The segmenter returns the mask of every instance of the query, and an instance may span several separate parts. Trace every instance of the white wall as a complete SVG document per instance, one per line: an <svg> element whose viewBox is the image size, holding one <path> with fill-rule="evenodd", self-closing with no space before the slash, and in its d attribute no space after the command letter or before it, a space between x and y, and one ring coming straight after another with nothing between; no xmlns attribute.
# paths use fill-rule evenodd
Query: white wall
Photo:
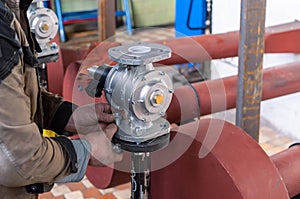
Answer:
<svg viewBox="0 0 300 199"><path fill-rule="evenodd" d="M272 123L277 129L279 131L287 135L300 139L300 93L282 97L262 102L261 116ZM221 33L235 30L239 30L240 22L240 8L241 0L213 0L213 33ZM293 21L300 20L300 0L290 0L286 1L280 0L267 0L266 19L266 26L270 26ZM224 60L218 60L213 62L213 76L214 78L227 76L237 74L237 68L238 58L229 58ZM286 63L294 62L300 59L300 55L290 54L273 54L264 56L264 67L270 67Z"/></svg>
<svg viewBox="0 0 300 199"><path fill-rule="evenodd" d="M213 0L213 32L218 33L230 31L239 29L240 13L240 8L241 0ZM266 24L267 26L279 24L296 20L300 20L300 0L290 0L286 1L280 0L267 0L266 17Z"/></svg>

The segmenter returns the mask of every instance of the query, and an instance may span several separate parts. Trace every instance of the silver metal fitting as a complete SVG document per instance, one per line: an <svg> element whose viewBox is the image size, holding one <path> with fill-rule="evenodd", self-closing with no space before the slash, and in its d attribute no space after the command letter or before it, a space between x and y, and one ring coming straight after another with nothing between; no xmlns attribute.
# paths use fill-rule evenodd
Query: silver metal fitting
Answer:
<svg viewBox="0 0 300 199"><path fill-rule="evenodd" d="M165 125L167 122L163 117L171 101L173 93L173 84L171 78L162 71L156 70L152 64L154 62L169 58L171 55L171 49L163 45L143 42L140 42L128 45L116 47L109 49L108 53L111 59L118 62L117 66L112 67L105 79L104 89L106 98L115 112L114 116L119 129L116 135L119 139L131 142L140 143L160 136L168 133L170 129L170 125ZM98 67L92 66L89 70L90 75L94 77Z"/></svg>
<svg viewBox="0 0 300 199"><path fill-rule="evenodd" d="M38 53L38 58L40 57L44 57L52 55L55 55L59 53L59 49L58 45L54 42L51 42L54 38L58 31L58 19L55 13L55 12L48 8L44 8L43 0L34 0L31 4L27 12L27 16L29 23L31 31L35 34L37 41L39 44L42 50L42 52Z"/></svg>

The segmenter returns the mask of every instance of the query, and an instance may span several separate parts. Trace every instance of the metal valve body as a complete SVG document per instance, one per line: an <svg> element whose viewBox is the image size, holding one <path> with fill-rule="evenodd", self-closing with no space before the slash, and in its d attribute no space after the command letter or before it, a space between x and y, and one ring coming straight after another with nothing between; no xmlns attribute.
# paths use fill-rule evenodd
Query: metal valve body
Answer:
<svg viewBox="0 0 300 199"><path fill-rule="evenodd" d="M31 31L36 34L35 35L37 40L41 48L42 52L38 53L38 57L43 57L55 54L58 54L59 49L56 43L50 41L54 39L54 38L58 31L58 19L55 13L55 12L48 8L45 8L43 2L45 0L34 0L31 4L27 12L27 15L30 26Z"/></svg>
<svg viewBox="0 0 300 199"><path fill-rule="evenodd" d="M106 98L113 108L115 112L114 115L120 130L117 134L118 138L126 141L140 143L160 136L169 133L169 122L163 118L172 98L173 88L171 78L162 71L155 70L152 64L152 61L158 61L170 57L171 53L170 49L162 45L147 43L136 43L131 45L116 47L109 50L109 55L112 60L120 62L109 72L105 82L105 94Z"/></svg>
<svg viewBox="0 0 300 199"><path fill-rule="evenodd" d="M169 133L170 125L168 121L163 118L172 98L173 92L173 86L172 81L166 73L155 69L152 63L158 61L171 57L171 51L168 47L158 44L139 42L133 44L111 48L108 53L112 60L119 63L114 67L102 66L94 66L89 69L90 75L95 77L95 71L99 70L98 81L105 79L105 83L100 87L104 89L106 98L112 107L114 116L119 129L118 133L114 136L119 140L131 143L135 146L139 144L159 137Z"/></svg>

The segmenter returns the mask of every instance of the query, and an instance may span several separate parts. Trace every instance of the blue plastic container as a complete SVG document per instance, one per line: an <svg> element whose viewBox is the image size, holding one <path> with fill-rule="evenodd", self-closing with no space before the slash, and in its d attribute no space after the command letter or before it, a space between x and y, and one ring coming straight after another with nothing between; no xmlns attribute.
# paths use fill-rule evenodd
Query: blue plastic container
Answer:
<svg viewBox="0 0 300 199"><path fill-rule="evenodd" d="M200 35L205 33L206 25L205 23L207 14L207 5L206 0L176 0L176 5L175 26L175 37L191 36L196 35Z"/></svg>

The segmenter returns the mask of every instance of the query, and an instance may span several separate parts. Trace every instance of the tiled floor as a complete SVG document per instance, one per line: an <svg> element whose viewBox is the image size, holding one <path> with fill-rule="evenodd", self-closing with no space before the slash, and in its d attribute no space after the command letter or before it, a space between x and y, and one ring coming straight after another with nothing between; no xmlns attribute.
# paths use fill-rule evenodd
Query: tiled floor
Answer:
<svg viewBox="0 0 300 199"><path fill-rule="evenodd" d="M39 199L126 199L130 198L130 183L127 183L116 187L105 189L98 189L93 186L87 178L84 178L81 182L77 183L71 183L58 185L56 184L51 191L52 192L45 193L39 196Z"/></svg>
<svg viewBox="0 0 300 199"><path fill-rule="evenodd" d="M39 199L130 199L130 183L128 183L104 190L95 188L86 177L81 182L77 183L71 183L67 184L55 185L51 192L40 195ZM279 152L287 148L294 140L279 133L274 129L270 126L262 124L260 131L260 146L265 150L268 155L271 155ZM127 35L126 31L121 29L117 32L115 40L123 44L131 42L140 41L150 41L171 38L174 36L174 30L169 27L165 28L145 29L136 30L133 36ZM93 36L89 36L89 40L92 40L98 37L95 35Z"/></svg>

